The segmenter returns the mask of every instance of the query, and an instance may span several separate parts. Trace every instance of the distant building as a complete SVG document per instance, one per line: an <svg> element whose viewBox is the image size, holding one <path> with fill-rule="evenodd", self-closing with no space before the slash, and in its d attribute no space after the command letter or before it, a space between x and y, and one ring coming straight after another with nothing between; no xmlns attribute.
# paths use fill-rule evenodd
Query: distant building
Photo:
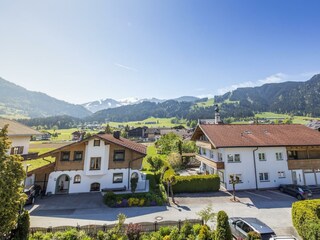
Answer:
<svg viewBox="0 0 320 240"><path fill-rule="evenodd" d="M51 135L51 133L47 131L43 131L42 133L41 131L39 135L33 135L32 138L33 141L47 141L51 140L52 133Z"/></svg>
<svg viewBox="0 0 320 240"><path fill-rule="evenodd" d="M145 138L147 137L146 130L149 128L147 127L139 127L132 129L128 131L128 137L131 138Z"/></svg>
<svg viewBox="0 0 320 240"><path fill-rule="evenodd" d="M71 132L72 137L72 141L80 141L84 138L85 132L80 131L76 131L72 133Z"/></svg>
<svg viewBox="0 0 320 240"><path fill-rule="evenodd" d="M320 120L314 120L310 121L310 122L306 124L306 126L312 129L320 131Z"/></svg>
<svg viewBox="0 0 320 240"><path fill-rule="evenodd" d="M160 129L158 128L148 128L148 130L147 128L145 132L146 136L146 139L149 141L154 141L158 140L161 136Z"/></svg>

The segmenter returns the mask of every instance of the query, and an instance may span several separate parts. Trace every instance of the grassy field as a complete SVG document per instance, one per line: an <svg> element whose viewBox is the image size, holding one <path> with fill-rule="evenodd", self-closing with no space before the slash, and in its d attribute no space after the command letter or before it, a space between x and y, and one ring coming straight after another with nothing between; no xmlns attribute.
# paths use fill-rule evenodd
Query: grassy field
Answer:
<svg viewBox="0 0 320 240"><path fill-rule="evenodd" d="M118 128L119 127L128 125L131 127L139 127L146 126L150 128L159 127L172 127L180 125L186 126L186 120L180 120L179 123L172 123L171 121L175 119L176 118L157 118L151 117L141 121L121 122L109 122L108 124L112 127Z"/></svg>
<svg viewBox="0 0 320 240"><path fill-rule="evenodd" d="M212 99L209 99L205 102L199 102L195 104L199 107L210 107L214 105L214 98L210 98Z"/></svg>
<svg viewBox="0 0 320 240"><path fill-rule="evenodd" d="M287 114L280 114L269 112L262 112L264 113L255 114L255 117L261 118L272 119L283 119L290 118L291 116ZM305 124L309 122L307 121L314 120L318 119L320 118L316 118L301 116L293 116L293 120L292 120L294 124Z"/></svg>

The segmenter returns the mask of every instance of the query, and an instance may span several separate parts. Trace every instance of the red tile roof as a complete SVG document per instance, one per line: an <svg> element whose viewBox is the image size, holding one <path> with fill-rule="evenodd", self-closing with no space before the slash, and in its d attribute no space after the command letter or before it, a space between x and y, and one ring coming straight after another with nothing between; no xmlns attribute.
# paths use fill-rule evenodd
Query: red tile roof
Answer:
<svg viewBox="0 0 320 240"><path fill-rule="evenodd" d="M202 130L211 142L216 148L227 147L251 147L274 146L313 146L320 145L320 132L311 129L305 126L293 124L291 125L225 125L198 125L196 131Z"/></svg>
<svg viewBox="0 0 320 240"><path fill-rule="evenodd" d="M146 154L147 147L146 146L139 143L134 142L125 138L120 137L119 139L115 138L112 134L99 134L98 137L100 137L100 138L118 145L122 146L143 154Z"/></svg>

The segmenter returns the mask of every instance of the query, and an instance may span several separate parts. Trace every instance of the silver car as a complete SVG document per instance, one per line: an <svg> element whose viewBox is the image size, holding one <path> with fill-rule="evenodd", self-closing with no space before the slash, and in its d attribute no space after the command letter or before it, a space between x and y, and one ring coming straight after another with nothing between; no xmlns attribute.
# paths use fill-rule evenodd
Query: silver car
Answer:
<svg viewBox="0 0 320 240"><path fill-rule="evenodd" d="M268 240L273 236L275 235L274 231L268 226L267 225L256 218L246 218L232 217L234 218L229 218L229 222L232 234L235 238L239 238L246 239L248 235L249 232L256 232L260 234L262 240Z"/></svg>

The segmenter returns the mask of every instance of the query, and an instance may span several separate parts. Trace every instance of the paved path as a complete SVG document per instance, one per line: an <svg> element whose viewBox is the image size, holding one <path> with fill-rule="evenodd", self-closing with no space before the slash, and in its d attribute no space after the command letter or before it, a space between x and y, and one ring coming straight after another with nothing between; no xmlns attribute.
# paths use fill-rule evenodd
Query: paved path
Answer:
<svg viewBox="0 0 320 240"><path fill-rule="evenodd" d="M276 191L263 191L251 192L245 191L236 193L240 202L232 202L229 195L223 192L208 194L190 194L180 195L176 197L178 205L155 207L148 207L140 208L136 207L130 208L109 208L102 203L102 198L100 194L85 194L62 196L53 196L45 199L41 199L35 204L31 210L31 227L70 226L96 224L106 224L115 223L118 213L124 213L127 217L126 222L155 222L157 217L162 217L163 221L170 220L182 220L186 219L199 218L196 213L203 209L207 204L212 204L214 211L225 210L230 217L240 216L241 217L257 217L268 225L278 234L289 234L296 235L291 220L291 205L296 199Z"/></svg>

